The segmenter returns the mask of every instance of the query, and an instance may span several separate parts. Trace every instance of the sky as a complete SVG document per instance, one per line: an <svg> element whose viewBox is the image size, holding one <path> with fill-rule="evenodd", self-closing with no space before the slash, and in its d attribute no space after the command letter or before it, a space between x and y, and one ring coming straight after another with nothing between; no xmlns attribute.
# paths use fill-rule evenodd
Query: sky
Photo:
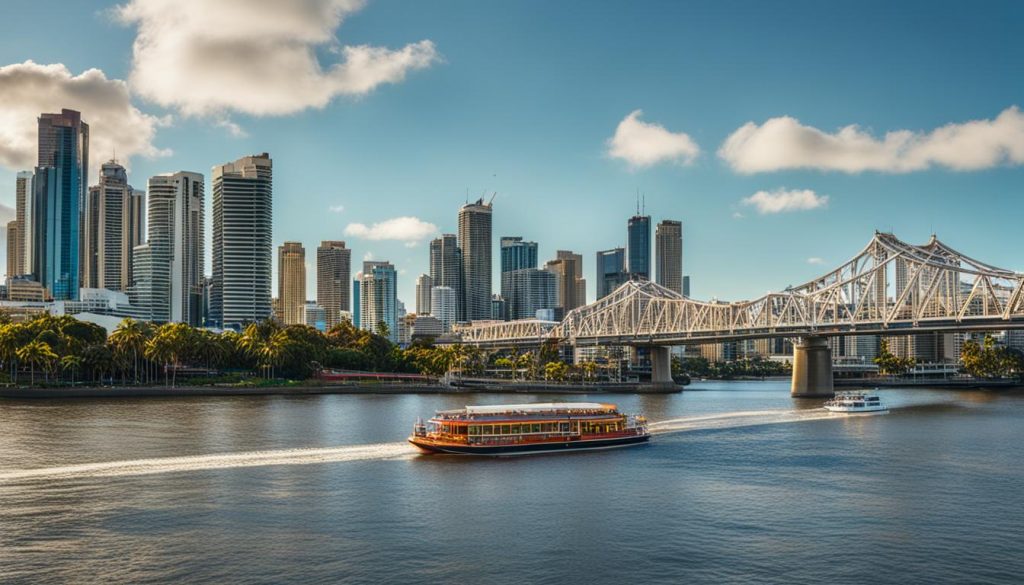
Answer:
<svg viewBox="0 0 1024 585"><path fill-rule="evenodd" d="M344 239L353 251L354 266L365 258L391 260L399 271L399 297L413 310L415 277L428 270L428 242L439 233L456 233L458 207L494 193L494 292L498 292L498 238L515 235L539 242L542 262L563 248L583 254L589 301L595 297L594 252L623 245L639 191L653 220L676 219L684 223L684 267L695 299L742 300L809 280L856 254L879 229L920 244L933 233L959 251L996 265L1024 272L1024 40L1024 4L1017 2L951 2L571 1L221 0L3 1L0 21L0 206L4 222L14 204L15 172L34 165L36 115L64 107L80 109L91 128L93 169L115 153L138 189L154 174L187 169L205 174L209 200L211 167L252 153L269 152L274 160L274 252L283 241L301 241L307 250L308 298L315 299L315 248L321 240Z"/></svg>

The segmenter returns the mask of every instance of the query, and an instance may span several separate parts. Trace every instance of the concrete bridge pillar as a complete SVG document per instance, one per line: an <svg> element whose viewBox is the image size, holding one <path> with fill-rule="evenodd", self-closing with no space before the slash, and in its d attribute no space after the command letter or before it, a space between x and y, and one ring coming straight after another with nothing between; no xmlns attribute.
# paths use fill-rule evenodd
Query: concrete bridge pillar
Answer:
<svg viewBox="0 0 1024 585"><path fill-rule="evenodd" d="M673 378L672 379L670 348L665 346L649 346L652 377L650 382L654 385L674 385Z"/></svg>
<svg viewBox="0 0 1024 585"><path fill-rule="evenodd" d="M796 397L830 397L834 395L831 351L824 336L808 336L800 338L794 345L794 355L792 372L791 396Z"/></svg>

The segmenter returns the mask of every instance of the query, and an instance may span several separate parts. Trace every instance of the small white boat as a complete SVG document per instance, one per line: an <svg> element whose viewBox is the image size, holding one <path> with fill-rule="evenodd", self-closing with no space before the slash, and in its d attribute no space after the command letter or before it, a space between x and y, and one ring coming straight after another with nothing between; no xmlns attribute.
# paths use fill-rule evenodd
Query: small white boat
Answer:
<svg viewBox="0 0 1024 585"><path fill-rule="evenodd" d="M841 392L836 394L834 398L824 403L824 408L832 412L852 414L863 413L884 413L888 412L888 407L882 402L877 394L862 392Z"/></svg>

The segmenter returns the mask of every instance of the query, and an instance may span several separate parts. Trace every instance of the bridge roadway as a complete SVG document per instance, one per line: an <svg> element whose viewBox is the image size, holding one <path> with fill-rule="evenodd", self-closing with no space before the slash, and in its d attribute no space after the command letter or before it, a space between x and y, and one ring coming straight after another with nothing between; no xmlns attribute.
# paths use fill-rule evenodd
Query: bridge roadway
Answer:
<svg viewBox="0 0 1024 585"><path fill-rule="evenodd" d="M1024 328L1024 274L995 267L962 254L933 237L924 245L911 245L890 234L876 232L867 246L847 262L812 281L752 300L727 303L690 299L649 281L629 281L604 298L569 312L561 322L532 320L480 322L458 327L455 332L463 343L489 348L533 346L551 340L576 346L650 346L654 384L671 384L668 351L669 346L781 337L794 338L793 396L823 396L832 395L831 356L825 338L831 336L862 335L905 335L932 332L979 332Z"/></svg>

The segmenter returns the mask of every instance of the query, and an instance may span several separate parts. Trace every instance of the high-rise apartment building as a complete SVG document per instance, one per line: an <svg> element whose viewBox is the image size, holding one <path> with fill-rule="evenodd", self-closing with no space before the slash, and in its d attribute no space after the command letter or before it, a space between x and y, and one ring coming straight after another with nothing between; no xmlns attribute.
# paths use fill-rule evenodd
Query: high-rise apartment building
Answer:
<svg viewBox="0 0 1024 585"><path fill-rule="evenodd" d="M212 273L213 279L210 302L211 322L224 328L238 328L246 323L264 320L271 316L272 210L272 161L268 153L249 156L213 168L213 234Z"/></svg>
<svg viewBox="0 0 1024 585"><path fill-rule="evenodd" d="M55 300L77 299L80 286L81 242L81 205L86 197L88 181L89 127L81 118L81 113L64 108L59 114L42 114L38 119L38 163L35 170L32 218L34 227L32 235L32 274L48 289Z"/></svg>
<svg viewBox="0 0 1024 585"><path fill-rule="evenodd" d="M507 237L500 238L501 269L502 273L529 268L538 268L538 245L536 242L524 241L522 237Z"/></svg>
<svg viewBox="0 0 1024 585"><path fill-rule="evenodd" d="M197 326L204 323L204 300L205 246L204 177L200 173L181 171L150 177L148 184L148 242L133 248L132 269L132 304L149 313L152 320L160 322L182 322ZM132 223L142 224L136 219Z"/></svg>
<svg viewBox="0 0 1024 585"><path fill-rule="evenodd" d="M585 281L577 275L581 273L580 265L582 261L581 256L568 251L557 251L557 258L546 263L545 269L556 277L556 308L562 309L562 316L580 305L581 298L584 298L585 290L581 295L580 286L585 287Z"/></svg>
<svg viewBox="0 0 1024 585"><path fill-rule="evenodd" d="M18 222L16 219L6 223L7 233L6 251L7 255L6 278L12 278L18 275L18 246L21 239Z"/></svg>
<svg viewBox="0 0 1024 585"><path fill-rule="evenodd" d="M32 216L33 200L33 173L26 171L22 171L16 174L16 187L15 196L16 214L15 218L17 233L17 238L14 242L15 263L13 267L15 274L8 274L8 276L19 276L31 273L32 269L32 232L34 225ZM11 250L7 252L10 259Z"/></svg>
<svg viewBox="0 0 1024 585"><path fill-rule="evenodd" d="M464 318L468 320L489 320L491 315L492 275L492 205L481 200L461 206L458 216L458 243L462 253L463 276Z"/></svg>
<svg viewBox="0 0 1024 585"><path fill-rule="evenodd" d="M597 252L596 257L597 261L596 270L596 299L600 300L628 281L625 264L625 251L622 247Z"/></svg>
<svg viewBox="0 0 1024 585"><path fill-rule="evenodd" d="M682 255L683 242L682 237L682 222L673 220L664 220L657 224L655 235L656 263L656 283L678 293L683 294L682 277L683 264Z"/></svg>
<svg viewBox="0 0 1024 585"><path fill-rule="evenodd" d="M281 306L282 321L285 325L300 324L305 324L304 311L306 300L306 284L305 251L300 242L285 242L278 250L278 296Z"/></svg>
<svg viewBox="0 0 1024 585"><path fill-rule="evenodd" d="M433 281L429 274L422 274L417 278L416 285L416 314L425 315L430 314L431 306L431 290L433 287Z"/></svg>
<svg viewBox="0 0 1024 585"><path fill-rule="evenodd" d="M651 268L651 239L650 216L638 215L629 218L627 226L627 259L626 270L632 278L643 280L650 280Z"/></svg>
<svg viewBox="0 0 1024 585"><path fill-rule="evenodd" d="M140 219L145 201L145 192L136 190L128 183L126 168L112 160L102 165L98 184L89 188L83 215L83 241L84 248L81 286L85 288L103 288L116 291L127 291L133 281L132 257L134 248L143 243L143 224Z"/></svg>
<svg viewBox="0 0 1024 585"><path fill-rule="evenodd" d="M558 305L557 278L553 272L533 268L513 271L508 273L510 287L509 294L505 299L509 319L515 320L535 318L538 310L555 309Z"/></svg>
<svg viewBox="0 0 1024 585"><path fill-rule="evenodd" d="M350 289L352 277L351 272L351 249L346 248L345 241L322 241L317 250L317 304L325 311L325 325L328 329L340 323L342 312L351 312Z"/></svg>
<svg viewBox="0 0 1024 585"><path fill-rule="evenodd" d="M573 273L575 293L573 308L586 305L586 282L582 275L582 264L583 262L582 255L570 251L560 250L556 252L556 259L573 261Z"/></svg>
<svg viewBox="0 0 1024 585"><path fill-rule="evenodd" d="M386 261L365 261L363 265L363 269L360 284L360 328L375 332L379 331L381 323L386 326L389 339L393 342L397 342L398 336L398 326L397 273L394 266Z"/></svg>
<svg viewBox="0 0 1024 585"><path fill-rule="evenodd" d="M457 236L453 234L444 234L430 242L430 275L433 287L442 286L451 288L456 297L456 320L461 321L465 319L464 312L463 292L464 288L462 251L459 247Z"/></svg>
<svg viewBox="0 0 1024 585"><path fill-rule="evenodd" d="M430 314L440 322L444 333L449 332L453 324L457 322L457 309L458 299L456 293L451 287L443 286L433 286L431 293L431 307Z"/></svg>

